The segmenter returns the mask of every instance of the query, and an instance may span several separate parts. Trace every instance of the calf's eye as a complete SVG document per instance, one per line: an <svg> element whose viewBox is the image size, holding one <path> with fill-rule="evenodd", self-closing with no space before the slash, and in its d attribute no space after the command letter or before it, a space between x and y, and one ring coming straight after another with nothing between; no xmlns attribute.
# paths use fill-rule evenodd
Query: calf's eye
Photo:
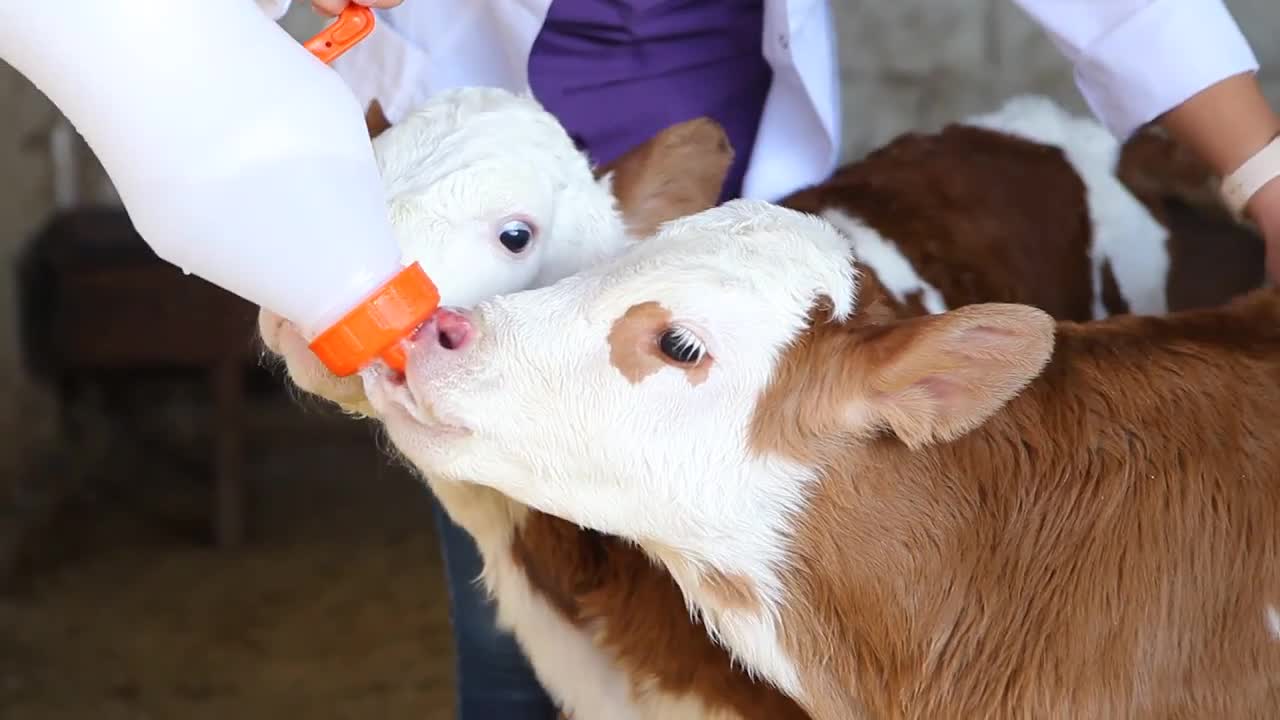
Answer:
<svg viewBox="0 0 1280 720"><path fill-rule="evenodd" d="M701 361L705 355L705 348L697 336L685 328L677 327L672 327L663 331L658 340L659 349L663 355L675 363L685 365L695 365Z"/></svg>
<svg viewBox="0 0 1280 720"><path fill-rule="evenodd" d="M533 231L529 224L518 220L513 220L505 223L501 228L499 234L499 240L506 249L514 254L519 254L528 248L532 239Z"/></svg>

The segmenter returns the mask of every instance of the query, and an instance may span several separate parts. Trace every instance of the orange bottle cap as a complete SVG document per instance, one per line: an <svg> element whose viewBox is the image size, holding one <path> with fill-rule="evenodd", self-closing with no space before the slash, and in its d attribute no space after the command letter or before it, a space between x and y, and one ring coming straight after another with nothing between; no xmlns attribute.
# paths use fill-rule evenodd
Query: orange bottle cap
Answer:
<svg viewBox="0 0 1280 720"><path fill-rule="evenodd" d="M330 371L341 377L349 376L379 357L391 367L403 373L406 358L399 343L427 320L438 307L440 299L437 288L420 266L415 263L400 271L337 322L314 339L308 346Z"/></svg>

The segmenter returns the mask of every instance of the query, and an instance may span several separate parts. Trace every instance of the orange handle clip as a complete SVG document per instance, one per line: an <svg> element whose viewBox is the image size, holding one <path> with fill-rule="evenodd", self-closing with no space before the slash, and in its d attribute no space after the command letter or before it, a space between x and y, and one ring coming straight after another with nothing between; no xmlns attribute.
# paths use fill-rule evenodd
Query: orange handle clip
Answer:
<svg viewBox="0 0 1280 720"><path fill-rule="evenodd" d="M373 11L369 8L352 2L340 13L337 19L303 44L306 49L323 62L328 64L344 53L371 33L374 28L375 18Z"/></svg>

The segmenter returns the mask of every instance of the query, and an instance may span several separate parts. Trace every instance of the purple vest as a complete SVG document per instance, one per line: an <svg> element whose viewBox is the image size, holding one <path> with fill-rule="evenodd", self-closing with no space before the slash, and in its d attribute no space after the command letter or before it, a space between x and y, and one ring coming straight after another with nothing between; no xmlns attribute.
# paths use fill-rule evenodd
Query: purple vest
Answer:
<svg viewBox="0 0 1280 720"><path fill-rule="evenodd" d="M721 200L738 196L773 75L762 53L763 0L553 0L541 31L535 41L529 63L530 84L535 97L562 122L577 143L598 164L607 163L672 124L705 115L723 125L736 152Z"/></svg>

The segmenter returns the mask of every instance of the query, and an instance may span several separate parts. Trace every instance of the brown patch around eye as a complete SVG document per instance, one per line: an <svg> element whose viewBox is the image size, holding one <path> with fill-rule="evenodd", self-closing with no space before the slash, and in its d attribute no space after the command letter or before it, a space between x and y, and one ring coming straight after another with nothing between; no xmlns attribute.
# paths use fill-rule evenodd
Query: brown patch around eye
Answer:
<svg viewBox="0 0 1280 720"><path fill-rule="evenodd" d="M631 384L637 384L649 376L667 366L676 367L684 371L691 385L698 385L707 379L711 359L705 356L699 363L692 365L679 365L667 358L659 349L658 338L671 324L671 313L658 302L649 301L632 306L614 322L607 339L610 349L610 362Z"/></svg>

